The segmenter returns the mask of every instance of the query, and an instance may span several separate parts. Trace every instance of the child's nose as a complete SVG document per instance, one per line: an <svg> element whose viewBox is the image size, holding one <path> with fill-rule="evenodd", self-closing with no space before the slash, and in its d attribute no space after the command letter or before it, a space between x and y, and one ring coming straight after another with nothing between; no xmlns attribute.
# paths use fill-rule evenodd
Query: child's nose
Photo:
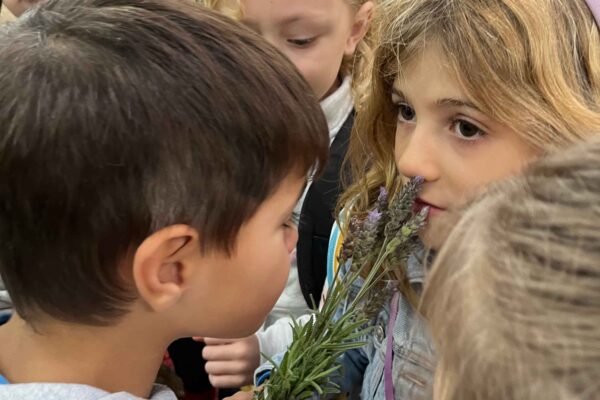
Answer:
<svg viewBox="0 0 600 400"><path fill-rule="evenodd" d="M396 166L401 175L408 177L422 176L427 181L434 181L438 179L439 172L436 160L436 150L433 141L435 139L433 135L423 129L416 128L410 135L396 135L395 152Z"/></svg>

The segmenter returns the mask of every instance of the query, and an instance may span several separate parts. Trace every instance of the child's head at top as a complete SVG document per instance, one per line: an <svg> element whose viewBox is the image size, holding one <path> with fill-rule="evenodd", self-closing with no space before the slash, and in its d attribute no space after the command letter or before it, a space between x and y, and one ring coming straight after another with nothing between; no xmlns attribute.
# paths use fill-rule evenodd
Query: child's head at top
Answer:
<svg viewBox="0 0 600 400"><path fill-rule="evenodd" d="M327 128L317 103L291 63L254 33L215 13L181 1L157 0L53 0L2 32L0 39L0 64L4 65L0 80L0 241L0 271L19 317L43 333L48 325L63 323L92 326L152 326L151 333L168 340L192 334L231 337L245 336L257 330L286 283L290 250L295 246L296 234L288 220L311 167L324 165L328 147Z"/></svg>
<svg viewBox="0 0 600 400"><path fill-rule="evenodd" d="M268 41L285 54L296 66L305 78L318 98L322 99L336 89L344 75L351 72L355 51L363 51L360 46L366 46L361 42L368 30L374 4L369 0L240 0L242 21L259 33Z"/></svg>
<svg viewBox="0 0 600 400"><path fill-rule="evenodd" d="M372 84L364 111L358 114L354 139L349 151L357 182L347 193L341 204L354 201L356 213L364 213L371 205L381 184L395 188L404 177L423 176L425 181L418 206L431 206L429 223L421 235L426 245L439 249L444 235L440 224L445 218L445 210L462 204L488 183L517 173L528 163L542 154L582 140L600 131L600 45L599 30L584 0L395 0L381 4L379 27L381 43L375 54Z"/></svg>
<svg viewBox="0 0 600 400"><path fill-rule="evenodd" d="M467 210L439 253L428 280L424 297L425 309L437 346L438 364L434 400L467 400L484 399L539 400L595 399L600 391L600 210L600 142L596 141L539 161L521 177L497 185Z"/></svg>

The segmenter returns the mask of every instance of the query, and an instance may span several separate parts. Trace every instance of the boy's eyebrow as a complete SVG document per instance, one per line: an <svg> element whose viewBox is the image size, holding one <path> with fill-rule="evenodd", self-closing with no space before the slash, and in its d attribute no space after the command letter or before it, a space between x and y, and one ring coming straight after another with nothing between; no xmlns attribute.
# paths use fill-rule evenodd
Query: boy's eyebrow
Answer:
<svg viewBox="0 0 600 400"><path fill-rule="evenodd" d="M298 196L296 200L296 203L298 203L302 197L308 185L308 180L306 180L300 191Z"/></svg>
<svg viewBox="0 0 600 400"><path fill-rule="evenodd" d="M296 199L293 204L293 206L291 210L292 213L296 207L296 206L302 197L308 185L308 181L305 181L305 182ZM286 213L283 215L286 216L290 213L286 209Z"/></svg>
<svg viewBox="0 0 600 400"><path fill-rule="evenodd" d="M299 202L303 195L305 191L308 186L308 180L305 180L305 181L296 199L295 204L296 204Z"/></svg>

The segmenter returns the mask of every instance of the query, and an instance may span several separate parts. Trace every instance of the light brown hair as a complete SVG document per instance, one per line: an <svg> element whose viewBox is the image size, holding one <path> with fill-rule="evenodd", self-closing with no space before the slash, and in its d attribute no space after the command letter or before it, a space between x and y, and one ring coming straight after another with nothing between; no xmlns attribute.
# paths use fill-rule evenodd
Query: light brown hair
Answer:
<svg viewBox="0 0 600 400"><path fill-rule="evenodd" d="M596 399L600 391L600 140L539 160L523 176L495 185L466 211L440 252L425 285L423 308L437 346L438 364L434 386L435 400L476 400L480 399L539 400Z"/></svg>
<svg viewBox="0 0 600 400"><path fill-rule="evenodd" d="M348 222L352 217L363 218L376 199L381 186L385 186L393 197L404 180L397 170L394 157L394 143L398 116L392 100L393 83L406 67L429 46L435 44L447 60L452 72L472 102L487 115L518 132L534 147L546 152L580 141L600 131L600 35L592 15L583 0L383 0L379 5L377 32L379 43L375 51L369 88L364 106L357 115L348 151L347 161L352 172L352 183L339 201L339 211L351 204L344 219Z"/></svg>

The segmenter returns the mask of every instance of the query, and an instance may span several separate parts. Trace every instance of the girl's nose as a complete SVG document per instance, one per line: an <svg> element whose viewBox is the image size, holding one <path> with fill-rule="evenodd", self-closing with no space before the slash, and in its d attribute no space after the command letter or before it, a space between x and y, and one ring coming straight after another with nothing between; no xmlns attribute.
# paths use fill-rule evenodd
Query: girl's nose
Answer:
<svg viewBox="0 0 600 400"><path fill-rule="evenodd" d="M427 181L434 181L438 179L439 175L439 169L437 164L436 147L434 144L435 134L417 125L411 133L407 134L406 133L396 134L395 147L395 155L396 165L401 175L408 177L422 176Z"/></svg>

